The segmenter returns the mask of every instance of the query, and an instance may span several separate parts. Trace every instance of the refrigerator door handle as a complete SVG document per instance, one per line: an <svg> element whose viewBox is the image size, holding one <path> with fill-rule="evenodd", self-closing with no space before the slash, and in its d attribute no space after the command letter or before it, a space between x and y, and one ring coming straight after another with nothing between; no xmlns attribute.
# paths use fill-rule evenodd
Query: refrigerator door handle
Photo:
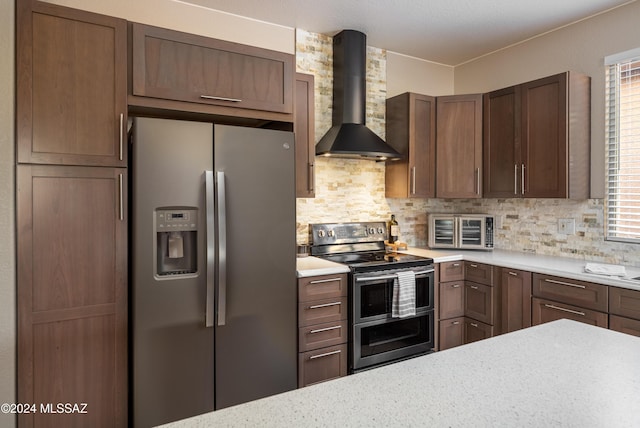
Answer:
<svg viewBox="0 0 640 428"><path fill-rule="evenodd" d="M226 322L226 290L227 286L226 281L226 206L225 179L225 173L222 171L218 171L216 181L217 198L218 238L218 283L217 316L217 326L224 326Z"/></svg>
<svg viewBox="0 0 640 428"><path fill-rule="evenodd" d="M213 171L205 171L205 188L206 198L205 202L206 224L206 310L205 323L206 327L214 327L214 290L215 254L215 228L214 205L214 180Z"/></svg>

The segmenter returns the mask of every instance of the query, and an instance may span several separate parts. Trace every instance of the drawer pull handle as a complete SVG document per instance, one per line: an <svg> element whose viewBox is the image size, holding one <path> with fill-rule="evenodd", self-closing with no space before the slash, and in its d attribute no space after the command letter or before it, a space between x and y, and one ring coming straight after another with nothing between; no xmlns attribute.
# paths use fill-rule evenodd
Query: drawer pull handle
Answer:
<svg viewBox="0 0 640 428"><path fill-rule="evenodd" d="M479 266L476 264L470 264L469 266L473 268L477 268Z"/></svg>
<svg viewBox="0 0 640 428"><path fill-rule="evenodd" d="M564 308L549 304L545 304L544 306L548 308L557 310L565 312L570 313L577 315L583 316L587 315L583 312L577 311L565 308Z"/></svg>
<svg viewBox="0 0 640 428"><path fill-rule="evenodd" d="M459 263L455 263L451 265L454 267L460 267L460 264Z"/></svg>
<svg viewBox="0 0 640 428"><path fill-rule="evenodd" d="M338 325L336 326L335 326L319 329L312 330L308 333L312 334L329 331L337 329L340 329L341 327L342 326Z"/></svg>
<svg viewBox="0 0 640 428"><path fill-rule="evenodd" d="M518 274L514 272L508 272L509 275L514 276L518 276Z"/></svg>
<svg viewBox="0 0 640 428"><path fill-rule="evenodd" d="M549 279L545 279L545 282L551 283L568 286L576 288L585 289L586 289L586 286L582 285L565 282L554 280Z"/></svg>
<svg viewBox="0 0 640 428"><path fill-rule="evenodd" d="M309 306L308 309L315 309L329 307L339 305L341 305L341 302L334 302L332 303L322 304Z"/></svg>
<svg viewBox="0 0 640 428"><path fill-rule="evenodd" d="M331 282L340 281L340 278L338 277L336 278L332 278L320 280L314 280L309 282L310 286L311 285L326 283Z"/></svg>
<svg viewBox="0 0 640 428"><path fill-rule="evenodd" d="M201 95L200 98L205 99L211 100L222 101L234 102L234 103L238 102L242 102L242 99L231 98L215 96L205 95Z"/></svg>
<svg viewBox="0 0 640 428"><path fill-rule="evenodd" d="M336 350L334 351L333 351L317 355L311 356L310 355L309 360L313 360L319 358L325 357L341 353L341 350Z"/></svg>
<svg viewBox="0 0 640 428"><path fill-rule="evenodd" d="M475 290L479 289L478 288L477 286L471 285L469 287Z"/></svg>
<svg viewBox="0 0 640 428"><path fill-rule="evenodd" d="M478 328L478 324L476 323L471 323L469 324L473 327Z"/></svg>
<svg viewBox="0 0 640 428"><path fill-rule="evenodd" d="M454 325L458 325L461 323L459 321L455 321L450 324Z"/></svg>
<svg viewBox="0 0 640 428"><path fill-rule="evenodd" d="M456 284L452 285L452 288L459 288L460 286L460 284Z"/></svg>

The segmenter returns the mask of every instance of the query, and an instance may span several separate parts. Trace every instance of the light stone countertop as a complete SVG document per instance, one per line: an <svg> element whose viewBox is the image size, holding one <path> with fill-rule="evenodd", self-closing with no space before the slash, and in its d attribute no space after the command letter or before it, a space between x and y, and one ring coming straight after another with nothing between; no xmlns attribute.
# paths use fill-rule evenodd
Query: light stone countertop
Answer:
<svg viewBox="0 0 640 428"><path fill-rule="evenodd" d="M433 258L435 263L439 263L460 260L464 260L539 273L592 282L636 290L640 290L640 280L623 279L614 277L585 273L583 268L588 261L564 257L547 256L500 250L489 251L459 250L433 250L426 248L412 247L402 252L420 256ZM302 277L349 272L348 268L344 265L314 257L297 258L297 271L298 277ZM628 278L640 277L640 268L625 267Z"/></svg>
<svg viewBox="0 0 640 428"><path fill-rule="evenodd" d="M311 256L306 257L298 257L296 262L297 274L298 277L302 277L337 274L349 272L349 268L345 265L329 261L324 259Z"/></svg>
<svg viewBox="0 0 640 428"><path fill-rule="evenodd" d="M588 273L584 272L584 267L588 261L564 257L547 256L500 250L488 251L458 250L432 250L424 248L410 248L407 253L433 258L435 263L439 263L458 260L463 260L544 274L559 276L572 279L592 282L636 290L640 290L640 280L623 279ZM640 268L624 267L628 278L640 277Z"/></svg>
<svg viewBox="0 0 640 428"><path fill-rule="evenodd" d="M235 427L495 427L640 427L640 368L640 338L568 320L560 320L397 363L165 425L174 428Z"/></svg>

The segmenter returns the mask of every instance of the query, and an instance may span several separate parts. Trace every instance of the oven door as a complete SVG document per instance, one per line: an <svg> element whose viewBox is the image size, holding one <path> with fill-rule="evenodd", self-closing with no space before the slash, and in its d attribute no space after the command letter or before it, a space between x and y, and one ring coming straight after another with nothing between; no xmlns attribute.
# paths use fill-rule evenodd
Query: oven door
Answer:
<svg viewBox="0 0 640 428"><path fill-rule="evenodd" d="M392 321L386 320L380 320L370 323L352 325L353 340L352 345L352 372L391 362L432 351L434 344L434 314L432 309L416 316L408 318L397 318Z"/></svg>
<svg viewBox="0 0 640 428"><path fill-rule="evenodd" d="M398 270L386 270L377 272L354 274L352 282L352 311L354 324L379 320L392 319L391 314L394 279ZM430 310L434 308L434 270L432 265L412 269L416 274L416 314Z"/></svg>

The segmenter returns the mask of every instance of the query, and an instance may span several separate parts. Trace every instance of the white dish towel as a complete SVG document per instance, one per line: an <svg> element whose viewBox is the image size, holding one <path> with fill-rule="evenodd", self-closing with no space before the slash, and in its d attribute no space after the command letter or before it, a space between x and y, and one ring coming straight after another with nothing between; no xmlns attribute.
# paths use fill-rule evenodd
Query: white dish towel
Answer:
<svg viewBox="0 0 640 428"><path fill-rule="evenodd" d="M588 273L603 275L608 276L618 276L625 277L626 273L625 267L620 265L601 264L595 263L586 263L584 271Z"/></svg>
<svg viewBox="0 0 640 428"><path fill-rule="evenodd" d="M397 273L394 280L393 289L392 312L392 317L397 318L402 318L415 315L416 313L416 288L415 273L412 271L402 271Z"/></svg>

